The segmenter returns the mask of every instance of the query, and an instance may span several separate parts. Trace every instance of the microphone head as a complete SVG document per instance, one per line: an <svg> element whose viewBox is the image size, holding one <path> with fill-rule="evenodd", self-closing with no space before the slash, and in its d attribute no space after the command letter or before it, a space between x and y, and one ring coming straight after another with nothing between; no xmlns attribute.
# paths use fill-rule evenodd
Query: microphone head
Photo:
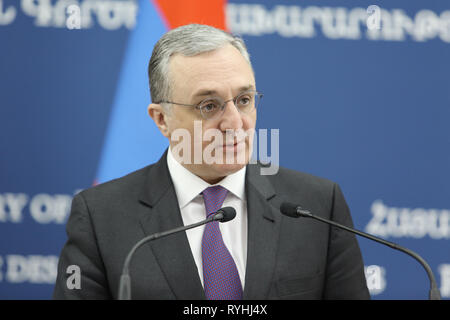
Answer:
<svg viewBox="0 0 450 320"><path fill-rule="evenodd" d="M298 218L299 217L307 217L312 218L313 216L310 211L301 207L288 202L283 202L280 207L280 209L281 213L290 217Z"/></svg>
<svg viewBox="0 0 450 320"><path fill-rule="evenodd" d="M297 206L291 203L287 202L283 202L280 207L280 209L281 213L290 217L298 218L299 216L297 212Z"/></svg>
<svg viewBox="0 0 450 320"><path fill-rule="evenodd" d="M226 222L227 222L234 219L236 215L236 210L232 207L226 207L219 209L215 215L218 218L213 220L220 221L221 223Z"/></svg>

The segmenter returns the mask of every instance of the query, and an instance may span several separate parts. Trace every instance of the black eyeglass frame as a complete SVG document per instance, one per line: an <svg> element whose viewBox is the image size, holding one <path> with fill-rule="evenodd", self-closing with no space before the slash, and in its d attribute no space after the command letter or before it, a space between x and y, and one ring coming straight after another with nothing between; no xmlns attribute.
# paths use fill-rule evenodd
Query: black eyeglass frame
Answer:
<svg viewBox="0 0 450 320"><path fill-rule="evenodd" d="M233 101L234 106L238 109L239 112L246 114L256 109L259 102L263 96L263 94L255 90L249 90L242 92L234 98L225 101L219 97L210 97L203 100L197 104L187 104L169 101L162 101L156 102L157 104L166 103L172 104L189 107L193 107L199 110L201 114L204 119L213 119L215 116L209 117L204 112L203 107L199 107L206 102L214 99L218 99L218 101L222 101L220 108L220 112L217 114L222 114L228 102ZM254 108L248 112L244 112L237 107L237 100L246 94L254 94Z"/></svg>

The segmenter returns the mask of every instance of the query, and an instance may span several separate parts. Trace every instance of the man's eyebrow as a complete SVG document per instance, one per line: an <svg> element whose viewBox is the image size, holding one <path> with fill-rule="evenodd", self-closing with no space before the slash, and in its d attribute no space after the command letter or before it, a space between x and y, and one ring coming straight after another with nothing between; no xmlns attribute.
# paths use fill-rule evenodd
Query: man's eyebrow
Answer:
<svg viewBox="0 0 450 320"><path fill-rule="evenodd" d="M242 92L250 90L255 90L255 86L252 84L248 84L250 85L244 86L239 88L238 92Z"/></svg>
<svg viewBox="0 0 450 320"><path fill-rule="evenodd" d="M200 90L193 95L193 97L199 97L204 96L217 95L217 91L215 90L209 90L205 89L207 90Z"/></svg>
<svg viewBox="0 0 450 320"><path fill-rule="evenodd" d="M192 96L194 97L211 96L215 96L219 95L217 90L201 89ZM253 84L252 84L238 88L238 93L243 92L249 90L254 90L255 88Z"/></svg>

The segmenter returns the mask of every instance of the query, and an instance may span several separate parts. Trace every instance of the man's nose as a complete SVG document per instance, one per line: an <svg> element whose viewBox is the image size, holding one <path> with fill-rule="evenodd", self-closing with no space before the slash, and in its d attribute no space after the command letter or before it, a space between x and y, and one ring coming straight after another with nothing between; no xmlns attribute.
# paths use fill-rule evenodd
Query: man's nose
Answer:
<svg viewBox="0 0 450 320"><path fill-rule="evenodd" d="M223 131L230 129L236 130L237 129L241 129L243 125L242 117L242 113L239 111L235 105L233 100L229 100L231 101L227 101L224 107L225 109L223 114L221 118L220 129Z"/></svg>

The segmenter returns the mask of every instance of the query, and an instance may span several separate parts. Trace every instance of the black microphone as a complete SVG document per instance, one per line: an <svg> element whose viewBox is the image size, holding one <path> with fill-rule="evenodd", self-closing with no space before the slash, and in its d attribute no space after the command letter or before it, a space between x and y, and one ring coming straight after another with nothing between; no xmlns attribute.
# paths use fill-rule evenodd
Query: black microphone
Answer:
<svg viewBox="0 0 450 320"><path fill-rule="evenodd" d="M301 207L287 202L283 202L280 208L281 213L290 217L298 218L299 217L303 217L312 218L328 224L350 232L361 236L385 245L397 250L401 251L411 256L417 260L423 267L426 271L428 275L430 282L429 300L441 300L440 291L439 293L434 275L430 267L426 261L416 253L406 248L399 245L374 236L352 228L343 225L327 219L314 215L308 210Z"/></svg>
<svg viewBox="0 0 450 320"><path fill-rule="evenodd" d="M213 214L210 214L208 218L202 221L186 226L179 227L174 229L158 233L153 234L142 239L138 242L133 247L128 254L125 260L122 273L120 280L119 287L119 300L131 300L131 278L129 272L129 267L132 258L136 250L144 244L151 241L176 233L197 227L208 223L214 221L227 222L235 218L236 212L233 207L225 207L220 209Z"/></svg>

